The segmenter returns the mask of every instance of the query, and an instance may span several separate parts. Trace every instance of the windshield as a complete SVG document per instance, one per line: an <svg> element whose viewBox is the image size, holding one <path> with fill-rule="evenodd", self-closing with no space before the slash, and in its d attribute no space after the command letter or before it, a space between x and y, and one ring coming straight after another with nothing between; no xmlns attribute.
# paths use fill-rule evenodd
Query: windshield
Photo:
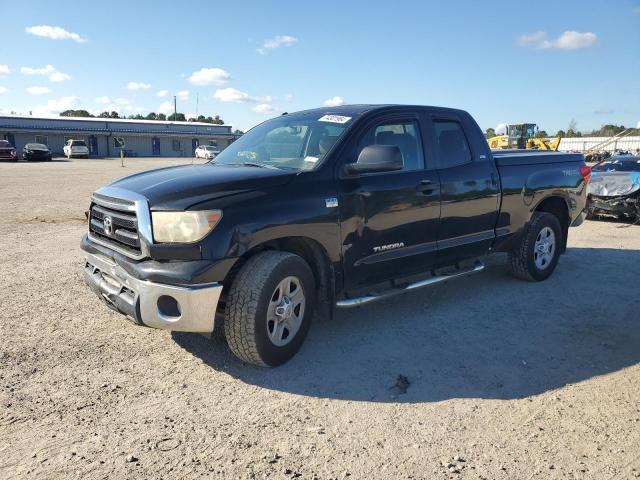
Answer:
<svg viewBox="0 0 640 480"><path fill-rule="evenodd" d="M520 125L513 125L509 127L509 136L517 138L521 137L522 133L522 126Z"/></svg>
<svg viewBox="0 0 640 480"><path fill-rule="evenodd" d="M592 170L598 172L640 172L640 156L632 160L628 160L620 161L622 160L603 162L593 167Z"/></svg>
<svg viewBox="0 0 640 480"><path fill-rule="evenodd" d="M0 147L9 147L11 146L9 142L5 140L0 140Z"/></svg>
<svg viewBox="0 0 640 480"><path fill-rule="evenodd" d="M345 130L351 118L334 115L325 115L320 118L305 116L282 116L268 121L252 129L229 146L216 157L215 163L228 165L239 164L256 164L260 166L301 170L311 170L321 163L325 156Z"/></svg>
<svg viewBox="0 0 640 480"><path fill-rule="evenodd" d="M45 145L37 143L30 143L25 146L26 148L39 149L47 149L49 148Z"/></svg>

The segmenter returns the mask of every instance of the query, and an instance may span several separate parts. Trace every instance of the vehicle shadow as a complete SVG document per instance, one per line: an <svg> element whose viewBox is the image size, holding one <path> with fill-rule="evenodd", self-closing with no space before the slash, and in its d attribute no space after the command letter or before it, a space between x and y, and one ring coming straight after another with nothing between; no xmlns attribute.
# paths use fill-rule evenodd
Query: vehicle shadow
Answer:
<svg viewBox="0 0 640 480"><path fill-rule="evenodd" d="M274 390L315 397L378 402L432 402L454 398L515 399L538 394L635 365L640 361L640 300L637 276L640 266L640 251L602 248L570 248L562 258L556 272L545 282L533 283L520 281L508 276L504 254L490 258L485 271L476 275L386 300L374 305L346 311L338 311L334 320L317 319L300 352L289 363L274 369L261 369L243 364L230 353L224 342L195 334L172 333L175 342L211 367L223 371L247 383ZM407 377L410 384L403 395L404 385L397 385L399 374Z"/></svg>

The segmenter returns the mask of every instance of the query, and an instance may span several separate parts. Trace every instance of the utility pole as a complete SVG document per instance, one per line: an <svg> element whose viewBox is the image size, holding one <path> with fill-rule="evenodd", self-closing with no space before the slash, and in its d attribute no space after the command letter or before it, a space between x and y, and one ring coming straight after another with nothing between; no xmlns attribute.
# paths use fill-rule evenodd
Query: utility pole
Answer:
<svg viewBox="0 0 640 480"><path fill-rule="evenodd" d="M199 115L198 116L199 97L199 93L197 93L196 96L196 119L197 119ZM639 124L640 126L640 121Z"/></svg>
<svg viewBox="0 0 640 480"><path fill-rule="evenodd" d="M174 95L174 121L177 121L177 97L178 96Z"/></svg>

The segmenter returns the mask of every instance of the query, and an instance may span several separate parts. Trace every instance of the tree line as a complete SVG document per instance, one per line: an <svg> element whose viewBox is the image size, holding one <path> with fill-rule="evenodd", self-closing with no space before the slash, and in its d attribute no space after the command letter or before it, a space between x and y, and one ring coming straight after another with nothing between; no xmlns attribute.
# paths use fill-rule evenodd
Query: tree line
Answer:
<svg viewBox="0 0 640 480"><path fill-rule="evenodd" d="M167 115L160 113L150 112L145 116L138 114L126 116L122 116L116 111L104 111L96 116L83 109L70 109L62 112L59 115L63 117L75 117L98 118L126 119L160 121L189 121L207 123L219 125L223 125L224 121L219 115L209 116L200 115L196 118L186 118L185 114L179 112L175 114Z"/></svg>

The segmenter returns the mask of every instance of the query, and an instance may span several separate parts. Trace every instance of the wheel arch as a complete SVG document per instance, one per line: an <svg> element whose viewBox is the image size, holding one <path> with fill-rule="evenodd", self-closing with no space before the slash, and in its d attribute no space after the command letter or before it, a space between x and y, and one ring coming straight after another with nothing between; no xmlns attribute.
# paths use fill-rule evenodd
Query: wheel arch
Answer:
<svg viewBox="0 0 640 480"><path fill-rule="evenodd" d="M264 251L283 251L295 254L304 259L312 270L316 284L320 293L319 300L332 301L335 293L333 267L328 253L321 243L311 238L302 236L290 236L271 239L255 245L241 255L230 270L223 282L224 290L228 291L236 275L244 265L248 259Z"/></svg>
<svg viewBox="0 0 640 480"><path fill-rule="evenodd" d="M561 225L562 233L561 254L566 251L568 232L570 222L569 207L565 198L556 195L552 195L545 198L538 203L532 212L543 212L553 214L557 218Z"/></svg>

